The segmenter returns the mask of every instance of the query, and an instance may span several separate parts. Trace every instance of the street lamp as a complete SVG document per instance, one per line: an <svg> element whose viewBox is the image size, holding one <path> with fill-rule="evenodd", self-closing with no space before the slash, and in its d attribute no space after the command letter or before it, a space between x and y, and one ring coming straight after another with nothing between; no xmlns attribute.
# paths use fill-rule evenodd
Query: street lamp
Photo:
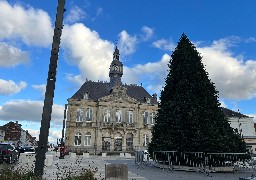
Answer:
<svg viewBox="0 0 256 180"><path fill-rule="evenodd" d="M240 120L242 116L240 112L239 113L239 108L238 110L238 129L241 137L243 138L241 126Z"/></svg>

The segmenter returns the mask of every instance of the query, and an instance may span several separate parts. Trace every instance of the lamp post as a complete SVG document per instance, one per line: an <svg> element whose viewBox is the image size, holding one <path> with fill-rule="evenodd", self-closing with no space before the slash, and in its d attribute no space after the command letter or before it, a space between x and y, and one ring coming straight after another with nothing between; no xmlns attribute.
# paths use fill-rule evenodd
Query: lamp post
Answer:
<svg viewBox="0 0 256 180"><path fill-rule="evenodd" d="M58 4L56 18L53 38L51 54L48 75L46 89L43 110L40 130L38 147L36 153L36 158L34 172L37 175L42 177L44 169L44 162L46 157L47 145L48 140L49 132L51 117L53 101L54 93L56 78L57 71L56 71L58 63L59 50L60 42L60 38L62 33L63 23L63 15L65 11L64 7L65 3L65 0L58 0Z"/></svg>
<svg viewBox="0 0 256 180"><path fill-rule="evenodd" d="M66 104L65 103L64 115L63 122L62 135L61 142L61 146L62 146L66 145L64 143L64 135L65 125L66 117L66 113L68 105Z"/></svg>
<svg viewBox="0 0 256 180"><path fill-rule="evenodd" d="M241 137L243 137L242 132L240 120L242 116L240 112L239 113L239 108L238 110L238 129Z"/></svg>

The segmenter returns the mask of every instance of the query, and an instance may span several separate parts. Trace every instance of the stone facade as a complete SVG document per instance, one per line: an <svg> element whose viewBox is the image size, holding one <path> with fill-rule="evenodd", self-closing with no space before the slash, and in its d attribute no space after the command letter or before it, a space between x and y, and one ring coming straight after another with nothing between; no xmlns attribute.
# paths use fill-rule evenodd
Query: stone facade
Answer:
<svg viewBox="0 0 256 180"><path fill-rule="evenodd" d="M247 148L251 153L256 154L256 136L254 124L253 119L253 117L244 116L240 117L236 117L232 116L234 117L229 117L228 119L231 127L238 130L241 134L241 135L246 143L247 147Z"/></svg>
<svg viewBox="0 0 256 180"><path fill-rule="evenodd" d="M87 81L72 97L68 99L68 106L66 126L66 138L65 143L70 151L79 152L87 152L97 154L101 152L130 152L139 149L146 149L151 139L151 129L154 124L154 117L158 109L156 94L152 96L141 86L133 85L125 85L121 83L121 77L123 73L123 66L119 59L119 52L117 47L113 55L113 60L110 66L110 82L97 82Z"/></svg>

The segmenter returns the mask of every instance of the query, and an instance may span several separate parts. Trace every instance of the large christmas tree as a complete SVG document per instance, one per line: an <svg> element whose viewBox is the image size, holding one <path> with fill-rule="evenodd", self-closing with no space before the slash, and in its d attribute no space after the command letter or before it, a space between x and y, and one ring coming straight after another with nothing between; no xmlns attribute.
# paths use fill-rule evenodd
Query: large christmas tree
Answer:
<svg viewBox="0 0 256 180"><path fill-rule="evenodd" d="M218 92L213 84L210 80L202 62L202 58L188 38L184 33L182 35L175 50L171 56L172 57L169 64L169 72L166 79L164 88L161 93L159 109L156 118L156 123L152 130L152 139L149 145L149 151L152 156L152 151L169 151L192 152L223 152L227 153L246 152L246 146L239 134L235 132L230 126L220 107L220 104L218 100Z"/></svg>

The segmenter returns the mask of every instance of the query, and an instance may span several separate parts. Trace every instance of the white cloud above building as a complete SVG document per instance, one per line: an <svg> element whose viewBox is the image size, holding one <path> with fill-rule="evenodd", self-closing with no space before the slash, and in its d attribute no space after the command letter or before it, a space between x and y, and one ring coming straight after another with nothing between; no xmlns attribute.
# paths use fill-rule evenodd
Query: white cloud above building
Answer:
<svg viewBox="0 0 256 180"><path fill-rule="evenodd" d="M135 36L133 36L127 33L128 32L124 30L120 32L118 36L119 36L119 40L118 45L120 52L121 55L122 53L122 56L125 56L133 54L136 50L137 41L137 37Z"/></svg>
<svg viewBox="0 0 256 180"><path fill-rule="evenodd" d="M152 38L150 37L152 37L154 33L154 29L147 26L143 26L141 29L141 31L143 32L142 36L141 34L142 40L147 41L150 39Z"/></svg>
<svg viewBox="0 0 256 180"><path fill-rule="evenodd" d="M29 62L29 52L25 51L23 51L19 49L4 42L0 42L0 67L12 67L16 66L20 64L25 64Z"/></svg>
<svg viewBox="0 0 256 180"><path fill-rule="evenodd" d="M87 16L86 12L76 5L72 6L70 10L69 9L68 13L66 17L64 17L64 22L69 23L67 24L72 24L78 22L82 20Z"/></svg>
<svg viewBox="0 0 256 180"><path fill-rule="evenodd" d="M64 26L62 40L66 58L70 63L75 65L79 68L81 77L84 81L87 78L91 80L107 80L108 76L108 72L107 70L112 60L114 45L109 41L101 39L98 33L88 28L81 23L77 23L70 26ZM72 79L70 74L67 78Z"/></svg>
<svg viewBox="0 0 256 180"><path fill-rule="evenodd" d="M51 20L47 12L40 9L36 9L32 7L26 8L18 4L11 5L6 1L0 1L0 17L1 21L0 26L0 40L20 40L24 43L28 45L39 46L46 47L50 45L52 39L53 31L51 24Z"/></svg>
<svg viewBox="0 0 256 180"><path fill-rule="evenodd" d="M174 50L176 46L171 39L169 40L164 39L161 39L157 40L152 43L153 47L164 50L168 51L172 51Z"/></svg>
<svg viewBox="0 0 256 180"><path fill-rule="evenodd" d="M4 96L19 93L19 92L27 87L27 83L25 81L21 81L17 83L16 83L12 80L8 80L0 79L0 95Z"/></svg>
<svg viewBox="0 0 256 180"><path fill-rule="evenodd" d="M39 91L42 96L44 96L46 91L46 85L45 84L41 84L39 85L32 85L32 89L33 87L34 89Z"/></svg>
<svg viewBox="0 0 256 180"><path fill-rule="evenodd" d="M43 106L43 102L41 101L25 100L19 99L21 100L11 100L5 103L1 106L0 107L0 119L4 121L26 121L37 122L41 122L42 118ZM64 108L64 106L55 104L53 104L51 118L51 122L54 124L62 124Z"/></svg>

